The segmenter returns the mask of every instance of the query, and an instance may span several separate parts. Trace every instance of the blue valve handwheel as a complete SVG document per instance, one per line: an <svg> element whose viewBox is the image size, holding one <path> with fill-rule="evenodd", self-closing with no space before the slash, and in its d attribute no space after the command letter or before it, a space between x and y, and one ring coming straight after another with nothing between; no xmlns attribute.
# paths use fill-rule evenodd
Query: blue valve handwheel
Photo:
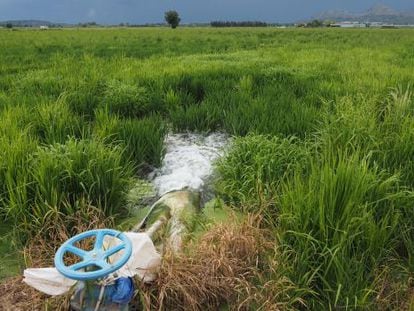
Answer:
<svg viewBox="0 0 414 311"><path fill-rule="evenodd" d="M97 230L93 230L82 233L73 237L60 246L55 255L55 267L61 274L68 278L81 281L94 280L102 278L118 270L127 263L132 253L132 244L130 240L125 234L115 230L109 229L101 229ZM90 237L95 237L95 243L93 249L90 251L85 251L75 246L74 244ZM79 257L81 261L69 266L66 265L64 261L64 257L66 253L71 253ZM119 243L105 250L103 244L105 236L110 236L119 239ZM111 263L107 262L109 257L123 250L122 256L115 262ZM88 267L94 269L88 271Z"/></svg>

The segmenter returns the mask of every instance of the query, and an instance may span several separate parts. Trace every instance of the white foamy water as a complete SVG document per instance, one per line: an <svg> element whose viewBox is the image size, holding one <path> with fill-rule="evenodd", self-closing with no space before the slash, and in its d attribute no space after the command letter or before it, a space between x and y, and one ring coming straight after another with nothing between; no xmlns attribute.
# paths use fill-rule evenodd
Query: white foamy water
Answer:
<svg viewBox="0 0 414 311"><path fill-rule="evenodd" d="M157 192L160 196L168 192L185 188L196 190L201 190L213 171L213 162L222 155L229 140L227 135L220 133L214 133L207 136L199 134L171 134L166 137L166 153L161 168L152 173L150 178Z"/></svg>

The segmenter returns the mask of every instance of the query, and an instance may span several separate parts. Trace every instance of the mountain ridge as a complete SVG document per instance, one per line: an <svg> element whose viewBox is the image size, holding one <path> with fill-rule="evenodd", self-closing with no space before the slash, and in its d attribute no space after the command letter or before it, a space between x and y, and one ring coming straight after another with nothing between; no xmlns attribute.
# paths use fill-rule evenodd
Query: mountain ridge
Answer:
<svg viewBox="0 0 414 311"><path fill-rule="evenodd" d="M363 12L355 13L344 10L330 10L322 12L313 17L313 19L326 20L333 20L337 22L346 21L369 22L380 22L394 24L414 24L414 11L405 11L407 12L398 11L392 8L380 3L379 3Z"/></svg>
<svg viewBox="0 0 414 311"><path fill-rule="evenodd" d="M30 19L26 19L28 20L10 20L0 21L0 26L4 26L8 24L11 24L16 27L31 27L50 26L66 26L70 24L62 23L56 23L48 21L42 20Z"/></svg>

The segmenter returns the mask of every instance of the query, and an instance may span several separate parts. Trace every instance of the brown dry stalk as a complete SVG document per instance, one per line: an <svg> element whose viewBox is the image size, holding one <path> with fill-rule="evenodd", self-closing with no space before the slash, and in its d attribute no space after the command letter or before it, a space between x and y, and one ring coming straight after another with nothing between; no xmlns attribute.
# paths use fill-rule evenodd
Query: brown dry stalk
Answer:
<svg viewBox="0 0 414 311"><path fill-rule="evenodd" d="M405 310L410 311L414 309L414 277L412 273L395 269L397 271L392 271L392 266L384 266L379 269L377 273L376 286L377 294L375 298L375 302L377 310Z"/></svg>
<svg viewBox="0 0 414 311"><path fill-rule="evenodd" d="M204 234L198 241L186 246L186 253L173 256L167 253L164 257L157 282L151 287L142 287L145 309L152 310L216 310L223 305L227 305L233 310L247 310L251 309L272 310L288 309L287 298L284 294L293 286L286 280L281 277L274 280L266 280L270 273L276 272L271 270L278 266L274 261L271 266L267 266L269 253L274 253L275 241L268 231L259 228L260 219L256 217L250 217L240 225L235 222L217 225Z"/></svg>
<svg viewBox="0 0 414 311"><path fill-rule="evenodd" d="M23 279L20 275L19 277L10 278L5 282L0 284L0 311L28 311L55 310L59 311L68 310L68 297L61 297L51 298L43 294L23 283Z"/></svg>

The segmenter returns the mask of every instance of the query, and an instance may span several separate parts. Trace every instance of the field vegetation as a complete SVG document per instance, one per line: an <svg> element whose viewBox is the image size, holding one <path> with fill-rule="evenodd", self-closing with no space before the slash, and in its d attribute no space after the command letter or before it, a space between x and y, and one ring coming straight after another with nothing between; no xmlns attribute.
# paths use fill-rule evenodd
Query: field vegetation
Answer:
<svg viewBox="0 0 414 311"><path fill-rule="evenodd" d="M17 248L32 246L33 239L53 239L48 229L55 220L67 237L89 226L73 225L79 222L90 223L92 209L99 210L99 218L113 217L120 219L128 216L128 192L152 169L160 165L164 151L163 142L168 131L225 132L235 137L230 150L216 165L215 189L220 202L245 216L246 220L229 227L205 225L207 232L193 248L192 260L178 258L190 268L182 272L170 258L163 264L164 274L157 289L143 289L143 301L154 306L189 306L201 310L201 302L213 309L222 303L254 310L287 309L373 309L414 309L414 34L413 30L351 29L291 29L251 28L216 29L183 27L175 30L164 28L127 29L79 29L40 31L30 30L0 30L0 215L3 225L0 240L0 278L17 269L5 254L11 252L10 236ZM210 266L213 276L203 276L204 283L195 289L199 266ZM207 260L207 245L220 245L214 252L222 261ZM236 266L243 277L235 279L229 274ZM189 292L182 284L195 288Z"/></svg>

